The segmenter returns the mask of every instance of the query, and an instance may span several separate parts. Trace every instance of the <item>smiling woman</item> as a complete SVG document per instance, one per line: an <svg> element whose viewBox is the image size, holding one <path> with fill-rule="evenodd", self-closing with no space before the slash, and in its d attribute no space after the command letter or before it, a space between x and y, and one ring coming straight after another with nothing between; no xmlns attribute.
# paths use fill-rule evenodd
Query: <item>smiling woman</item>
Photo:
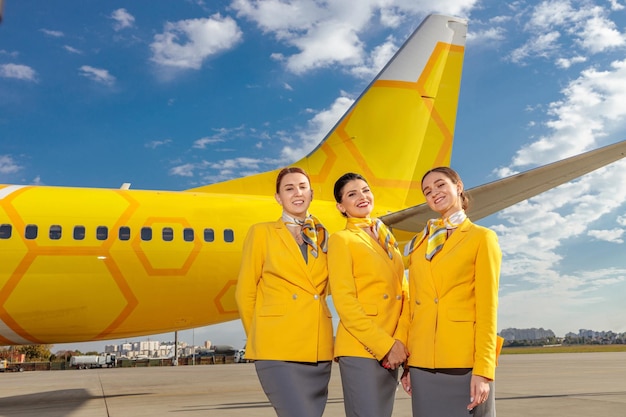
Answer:
<svg viewBox="0 0 626 417"><path fill-rule="evenodd" d="M344 395L346 416L377 417L391 416L398 379L398 368L407 358L409 353L405 346L408 321L407 297L403 289L404 265L394 237L382 221L370 218L374 205L374 195L363 175L347 172L334 183L334 194L338 209L347 221L346 228L331 235L329 242L328 268L333 302L340 319L336 335L334 355L339 364Z"/></svg>
<svg viewBox="0 0 626 417"><path fill-rule="evenodd" d="M308 176L300 167L283 168L277 175L275 199L282 206L282 215L279 221L252 225L243 246L241 267L236 287L236 300L247 337L245 360L254 360L256 370L263 389L279 417L297 416L308 417L321 417L326 405L332 360L333 334L330 312L326 303L328 292L328 271L326 261L327 232L323 225L308 212L313 195Z"/></svg>

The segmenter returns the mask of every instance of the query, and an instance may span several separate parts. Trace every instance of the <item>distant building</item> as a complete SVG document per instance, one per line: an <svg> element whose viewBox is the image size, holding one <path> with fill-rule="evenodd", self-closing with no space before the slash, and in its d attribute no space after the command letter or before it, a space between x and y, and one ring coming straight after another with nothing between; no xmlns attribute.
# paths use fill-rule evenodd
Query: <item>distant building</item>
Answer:
<svg viewBox="0 0 626 417"><path fill-rule="evenodd" d="M519 329L511 328L500 330L500 336L504 338L505 340L510 342L514 341L529 340L529 341L536 340L543 340L557 337L552 330L545 330L542 328Z"/></svg>

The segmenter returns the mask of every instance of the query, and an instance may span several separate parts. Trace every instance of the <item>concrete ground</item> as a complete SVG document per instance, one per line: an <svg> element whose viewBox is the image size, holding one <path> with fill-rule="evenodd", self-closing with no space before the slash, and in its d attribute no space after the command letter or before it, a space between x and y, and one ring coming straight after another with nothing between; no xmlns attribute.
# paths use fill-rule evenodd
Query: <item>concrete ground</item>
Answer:
<svg viewBox="0 0 626 417"><path fill-rule="evenodd" d="M253 364L227 364L194 366L22 372L0 374L0 416L41 417L80 417L203 416L236 417L275 416L257 380ZM551 416L586 417L591 415L618 416L626 415L626 352L607 353L502 355L497 373L496 398L497 413L501 417L534 417ZM324 417L344 416L339 368L335 365L329 389L329 398ZM410 399L400 388L397 393L393 417L411 417Z"/></svg>

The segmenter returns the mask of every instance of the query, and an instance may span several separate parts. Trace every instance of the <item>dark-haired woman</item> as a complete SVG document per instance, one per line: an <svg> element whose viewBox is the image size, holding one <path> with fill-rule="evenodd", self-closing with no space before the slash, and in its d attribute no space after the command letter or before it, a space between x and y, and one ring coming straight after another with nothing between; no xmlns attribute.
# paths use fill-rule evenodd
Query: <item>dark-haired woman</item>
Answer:
<svg viewBox="0 0 626 417"><path fill-rule="evenodd" d="M412 353L402 377L402 386L412 397L413 417L428 416L467 417L469 412L475 416L495 416L495 402L493 388L497 356L497 325L498 287L501 259L501 253L496 235L492 230L473 224L464 213L469 203L461 179L455 171L447 167L438 167L427 172L420 183L428 206L441 217L429 221L424 231L416 236L406 247L405 254L409 256L409 282L411 322L409 330L408 347Z"/></svg>
<svg viewBox="0 0 626 417"><path fill-rule="evenodd" d="M359 174L346 173L335 182L334 193L338 209L347 220L346 228L331 235L329 242L328 255L329 278L333 302L340 319L336 335L334 355L339 364L343 389L345 413L349 417L389 417L392 413L398 379L398 367L407 359L408 353L405 344L408 321L407 311L404 307L406 298L403 289L404 267L402 258L393 235L379 219L369 217L374 207L374 196L365 178Z"/></svg>
<svg viewBox="0 0 626 417"><path fill-rule="evenodd" d="M244 243L242 261L236 291L236 298L243 325L247 336L246 359L254 360L256 371L264 391L279 417L321 417L326 405L333 353L333 331L330 312L326 303L328 288L328 275L326 255L327 232L320 222L308 212L313 194L308 176L301 168L284 168L277 176L275 199L282 207L282 216L278 221L257 224L251 227Z"/></svg>

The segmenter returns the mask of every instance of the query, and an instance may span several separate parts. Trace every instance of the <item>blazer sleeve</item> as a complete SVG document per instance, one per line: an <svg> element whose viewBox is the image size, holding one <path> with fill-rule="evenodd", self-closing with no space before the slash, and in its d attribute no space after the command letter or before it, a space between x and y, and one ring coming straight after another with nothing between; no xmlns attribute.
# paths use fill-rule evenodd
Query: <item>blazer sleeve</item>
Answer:
<svg viewBox="0 0 626 417"><path fill-rule="evenodd" d="M377 360L381 360L390 350L395 340L369 316L368 316L359 299L353 269L354 258L350 249L350 242L346 241L339 233L335 233L329 238L328 260L329 279L334 305L339 315L342 324L351 335L364 345L367 350L375 356ZM356 260L361 263L367 260Z"/></svg>
<svg viewBox="0 0 626 417"><path fill-rule="evenodd" d="M236 289L235 296L243 326L247 336L249 336L254 314L257 294L257 286L262 275L265 255L265 245L259 243L262 237L258 227L253 226L249 230L243 245L242 254L242 259L239 272Z"/></svg>
<svg viewBox="0 0 626 417"><path fill-rule="evenodd" d="M475 353L473 373L491 379L495 378L496 359L498 291L501 262L501 252L495 232L487 229L486 234L479 245L476 260L475 292L476 296L476 320Z"/></svg>

